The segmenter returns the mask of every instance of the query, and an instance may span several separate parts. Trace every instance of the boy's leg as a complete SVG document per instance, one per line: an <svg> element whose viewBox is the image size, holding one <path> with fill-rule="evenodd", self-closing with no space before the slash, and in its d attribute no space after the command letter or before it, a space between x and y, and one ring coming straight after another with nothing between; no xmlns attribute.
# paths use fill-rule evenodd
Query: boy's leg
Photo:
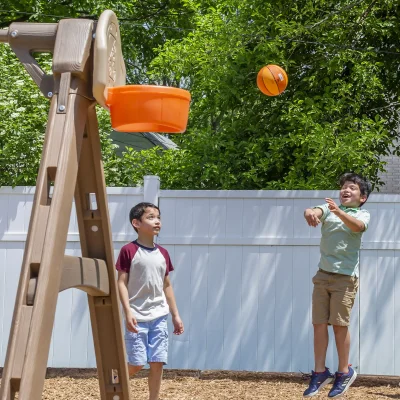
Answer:
<svg viewBox="0 0 400 400"><path fill-rule="evenodd" d="M327 324L313 324L314 330L314 344L315 366L315 371L311 371L311 377L308 388L303 392L303 397L307 398L316 396L320 390L332 381L334 376L325 365L326 354L328 345L328 329Z"/></svg>
<svg viewBox="0 0 400 400"><path fill-rule="evenodd" d="M314 347L315 367L314 371L318 373L320 372L324 372L326 367L325 360L326 362L326 355L329 341L328 328L328 324L314 324Z"/></svg>
<svg viewBox="0 0 400 400"><path fill-rule="evenodd" d="M144 365L139 365L141 366L135 365L130 365L128 362L128 368L129 376L133 376L142 369Z"/></svg>
<svg viewBox="0 0 400 400"><path fill-rule="evenodd" d="M350 340L349 328L351 311L353 306L358 288L358 278L344 275L337 275L332 286L332 295L330 318L329 323L333 326L336 344L339 360L339 364L338 371L335 375L335 380L332 388L328 394L328 398L335 398L340 397L346 392L357 377L356 371L348 365L349 360Z"/></svg>
<svg viewBox="0 0 400 400"><path fill-rule="evenodd" d="M163 370L163 366L167 363L168 353L168 339L167 316L163 316L151 322L149 327L148 342L148 362L150 366L149 380L148 380L150 395L149 400L158 400L161 384Z"/></svg>
<svg viewBox="0 0 400 400"><path fill-rule="evenodd" d="M164 363L160 362L149 362L150 370L148 379L149 393L149 400L158 400L159 396L162 378L163 371L163 367Z"/></svg>
<svg viewBox="0 0 400 400"><path fill-rule="evenodd" d="M339 361L338 372L348 373L348 369L350 345L350 334L349 330L351 310L352 310L358 289L358 278L344 275L337 275L331 289L332 291L332 297L329 322L333 327Z"/></svg>
<svg viewBox="0 0 400 400"><path fill-rule="evenodd" d="M338 368L338 372L347 374L349 370L348 368L349 362L350 340L350 334L349 330L347 326L342 326L334 325L333 327L338 355L339 363Z"/></svg>
<svg viewBox="0 0 400 400"><path fill-rule="evenodd" d="M323 387L330 383L333 379L333 375L325 365L326 354L328 345L328 331L327 327L329 316L330 304L330 295L327 289L328 280L328 276L319 270L313 279L314 288L312 298L312 321L314 329L314 344L315 366L315 371L312 371L308 388L303 392L303 397L307 398L316 396Z"/></svg>
<svg viewBox="0 0 400 400"><path fill-rule="evenodd" d="M312 321L314 329L314 345L315 367L315 372L321 372L325 371L326 365L325 366L327 348L329 340L328 331L328 324L330 309L330 294L328 288L330 276L324 272L318 271L312 280L314 287L312 297Z"/></svg>

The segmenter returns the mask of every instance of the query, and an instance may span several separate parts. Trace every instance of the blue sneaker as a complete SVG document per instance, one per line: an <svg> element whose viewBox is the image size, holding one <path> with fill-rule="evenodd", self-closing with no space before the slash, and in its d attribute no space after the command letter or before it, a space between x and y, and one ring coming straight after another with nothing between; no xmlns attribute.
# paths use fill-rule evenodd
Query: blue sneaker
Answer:
<svg viewBox="0 0 400 400"><path fill-rule="evenodd" d="M319 392L320 388L321 389L328 384L333 380L334 376L329 370L327 367L324 372L317 373L313 371L312 371L310 383L308 388L304 391L303 396L304 397L306 398L316 396Z"/></svg>
<svg viewBox="0 0 400 400"><path fill-rule="evenodd" d="M333 386L328 395L329 398L337 398L343 395L349 388L356 378L357 374L355 370L349 366L349 371L347 374L341 373L336 372L335 376L335 380Z"/></svg>

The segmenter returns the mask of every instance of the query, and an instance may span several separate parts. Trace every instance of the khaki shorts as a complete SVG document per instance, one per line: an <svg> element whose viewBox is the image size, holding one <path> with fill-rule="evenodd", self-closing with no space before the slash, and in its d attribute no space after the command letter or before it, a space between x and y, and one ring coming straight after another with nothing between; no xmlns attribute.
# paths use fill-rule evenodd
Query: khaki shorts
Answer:
<svg viewBox="0 0 400 400"><path fill-rule="evenodd" d="M341 274L327 272L320 269L312 280L314 287L312 298L312 324L326 324L344 326L349 326L350 322L350 316L357 292L358 288L358 278Z"/></svg>

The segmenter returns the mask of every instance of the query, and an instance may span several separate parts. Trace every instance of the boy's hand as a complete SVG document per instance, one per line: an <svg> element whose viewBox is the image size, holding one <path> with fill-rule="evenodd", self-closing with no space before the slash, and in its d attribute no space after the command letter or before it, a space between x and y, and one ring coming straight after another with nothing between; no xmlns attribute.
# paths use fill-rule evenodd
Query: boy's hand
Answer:
<svg viewBox="0 0 400 400"><path fill-rule="evenodd" d="M126 325L127 329L131 332L138 333L137 322L135 318L132 313L128 313L126 316Z"/></svg>
<svg viewBox="0 0 400 400"><path fill-rule="evenodd" d="M178 315L177 317L173 317L172 320L174 327L174 331L172 332L176 335L180 335L184 332L184 328L183 323L180 317Z"/></svg>
<svg viewBox="0 0 400 400"><path fill-rule="evenodd" d="M327 202L329 210L333 213L336 214L340 212L339 206L335 203L335 201L330 198L326 198L325 201Z"/></svg>
<svg viewBox="0 0 400 400"><path fill-rule="evenodd" d="M304 216L309 226L317 227L320 222L321 222L320 220L312 209L306 209L305 213L304 211Z"/></svg>

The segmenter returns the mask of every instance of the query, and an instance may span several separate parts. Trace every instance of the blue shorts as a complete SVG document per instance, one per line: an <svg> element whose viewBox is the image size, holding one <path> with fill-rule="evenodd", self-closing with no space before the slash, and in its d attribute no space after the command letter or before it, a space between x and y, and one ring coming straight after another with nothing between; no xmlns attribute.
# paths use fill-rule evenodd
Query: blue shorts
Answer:
<svg viewBox="0 0 400 400"><path fill-rule="evenodd" d="M125 327L125 342L128 362L130 365L137 366L145 365L150 362L161 362L167 365L168 351L168 340L167 315L166 315L151 321L145 322L138 322L138 333L130 332Z"/></svg>

